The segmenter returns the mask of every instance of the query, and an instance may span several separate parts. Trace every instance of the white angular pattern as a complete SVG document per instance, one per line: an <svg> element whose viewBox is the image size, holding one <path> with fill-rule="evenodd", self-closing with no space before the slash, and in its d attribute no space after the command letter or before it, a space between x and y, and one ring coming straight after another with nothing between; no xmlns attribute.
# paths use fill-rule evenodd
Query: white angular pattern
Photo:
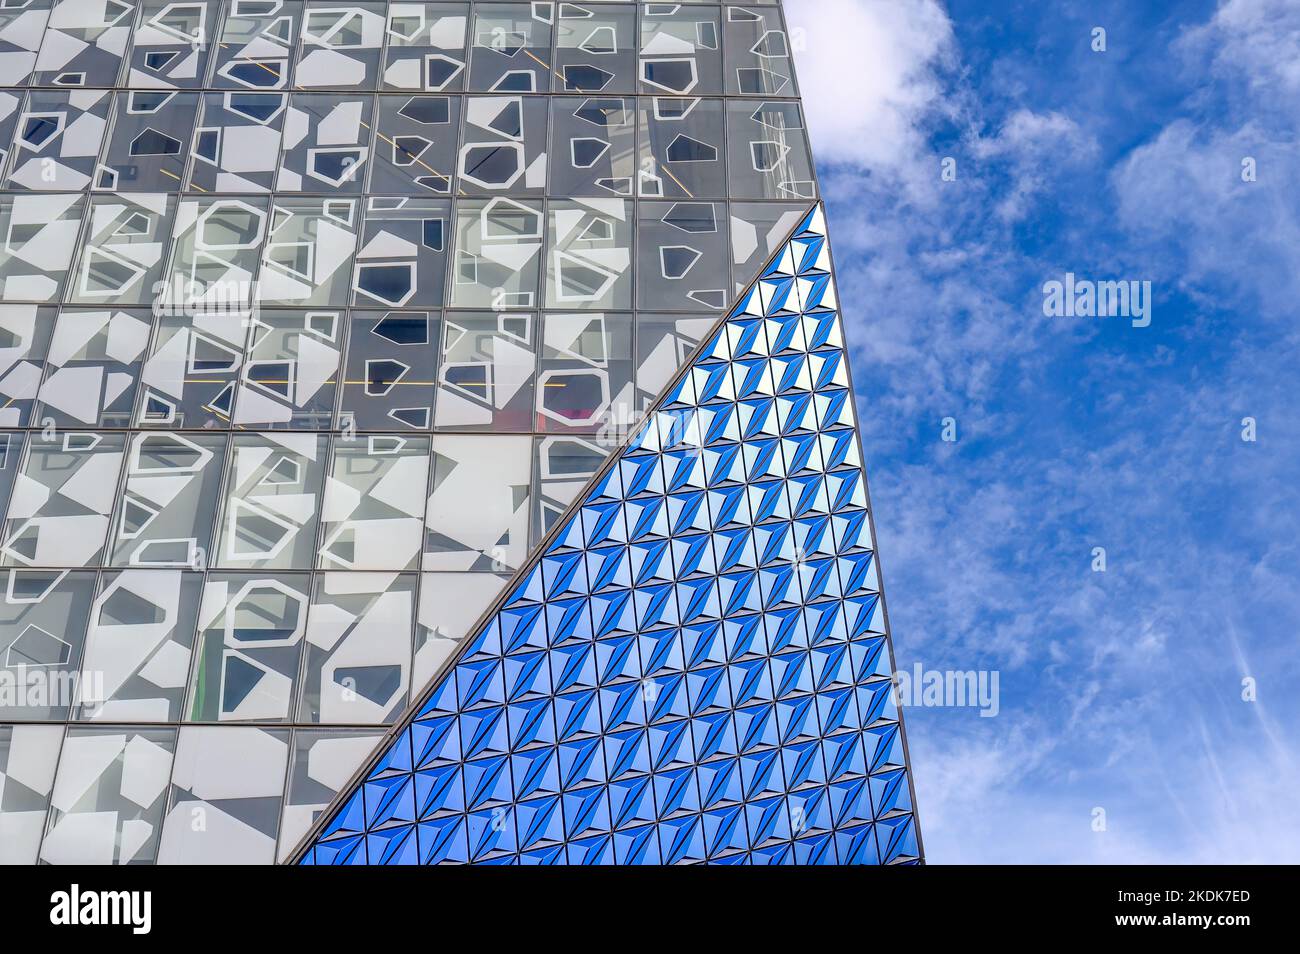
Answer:
<svg viewBox="0 0 1300 954"><path fill-rule="evenodd" d="M814 202L815 188L779 4L382 0L233 3L220 0L42 0L0 11L0 209L0 690L0 780L0 852L27 862L283 861L377 739L448 660L604 460L635 429L680 367ZM244 770L259 794L210 790L195 773L204 761L233 766L239 748L273 754ZM51 762L31 761L32 739L52 747Z"/></svg>

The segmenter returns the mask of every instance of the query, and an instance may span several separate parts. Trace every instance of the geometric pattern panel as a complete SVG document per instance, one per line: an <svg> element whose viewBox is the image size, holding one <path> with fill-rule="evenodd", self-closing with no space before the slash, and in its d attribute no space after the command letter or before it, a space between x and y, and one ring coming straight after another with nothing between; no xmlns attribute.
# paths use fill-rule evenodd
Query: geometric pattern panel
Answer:
<svg viewBox="0 0 1300 954"><path fill-rule="evenodd" d="M843 332L821 207L803 220L623 448L602 468L500 601L353 783L318 822L298 859L305 864L888 864L920 861L902 726L891 688L892 654L880 587Z"/></svg>
<svg viewBox="0 0 1300 954"><path fill-rule="evenodd" d="M47 863L283 862L509 587L615 450L619 450L819 198L783 11L778 0L184 0L0 0L0 859Z"/></svg>

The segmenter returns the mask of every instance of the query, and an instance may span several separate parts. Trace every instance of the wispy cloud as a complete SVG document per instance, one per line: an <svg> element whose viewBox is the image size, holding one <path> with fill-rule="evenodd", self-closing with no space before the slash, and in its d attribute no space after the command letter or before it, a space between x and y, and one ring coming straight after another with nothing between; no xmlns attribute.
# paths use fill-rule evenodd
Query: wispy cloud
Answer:
<svg viewBox="0 0 1300 954"><path fill-rule="evenodd" d="M1224 0L1208 22L1192 26L1180 40L1181 48L1209 60L1220 78L1230 81L1242 79L1257 93L1300 93L1300 7L1290 0ZM1260 103L1257 108L1267 109L1275 107L1300 111L1300 100L1279 97L1271 103Z"/></svg>

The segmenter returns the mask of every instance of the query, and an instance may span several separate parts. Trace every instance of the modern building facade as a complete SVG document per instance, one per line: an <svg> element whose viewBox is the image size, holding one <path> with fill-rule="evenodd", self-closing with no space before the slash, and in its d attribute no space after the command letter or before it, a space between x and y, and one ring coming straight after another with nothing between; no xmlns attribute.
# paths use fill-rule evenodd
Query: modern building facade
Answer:
<svg viewBox="0 0 1300 954"><path fill-rule="evenodd" d="M909 863L921 857L833 266L780 3L239 0L5 0L0 22L0 595L0 861L12 863Z"/></svg>

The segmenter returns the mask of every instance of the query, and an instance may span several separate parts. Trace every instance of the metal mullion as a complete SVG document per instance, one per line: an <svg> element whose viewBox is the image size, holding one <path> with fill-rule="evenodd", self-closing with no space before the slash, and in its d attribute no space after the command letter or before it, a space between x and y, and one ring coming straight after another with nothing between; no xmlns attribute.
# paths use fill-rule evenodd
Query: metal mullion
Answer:
<svg viewBox="0 0 1300 954"><path fill-rule="evenodd" d="M39 838L36 843L36 854L32 864L39 865L41 860L41 851L46 836L51 828L54 818L53 796L62 762L64 746L71 724L66 722L58 725L61 729L49 785L49 791L47 795L43 822ZM17 724L10 724L16 728Z"/></svg>

